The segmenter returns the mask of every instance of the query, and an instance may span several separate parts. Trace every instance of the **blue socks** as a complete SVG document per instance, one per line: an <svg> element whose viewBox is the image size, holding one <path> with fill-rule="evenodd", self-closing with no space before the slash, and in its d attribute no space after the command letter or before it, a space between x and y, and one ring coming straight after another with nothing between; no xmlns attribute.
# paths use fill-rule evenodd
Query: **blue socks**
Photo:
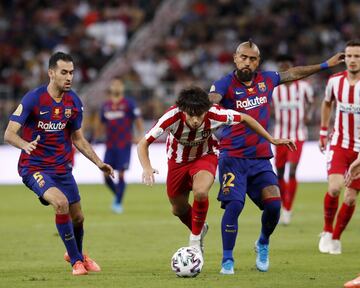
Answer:
<svg viewBox="0 0 360 288"><path fill-rule="evenodd" d="M119 179L119 183L117 184L114 183L113 179L109 177L105 177L105 182L107 186L111 190L115 197L115 203L117 204L119 204L123 201L122 200L126 186L126 184L123 176L120 176Z"/></svg>
<svg viewBox="0 0 360 288"><path fill-rule="evenodd" d="M233 260L233 250L235 245L238 229L238 218L245 204L240 201L232 201L226 204L225 211L222 220L221 226L222 234L223 252L223 256L222 263L229 259Z"/></svg>
<svg viewBox="0 0 360 288"><path fill-rule="evenodd" d="M274 198L269 198L264 201L263 206L264 204L264 209L263 211L261 220L262 224L261 232L259 240L258 240L260 244L264 244L268 245L270 236L272 234L276 227L279 220L280 214L281 205L281 201L280 197L272 197Z"/></svg>
<svg viewBox="0 0 360 288"><path fill-rule="evenodd" d="M116 188L114 183L111 177L105 177L105 182L108 187L113 193L115 196L116 194Z"/></svg>
<svg viewBox="0 0 360 288"><path fill-rule="evenodd" d="M83 228L83 224L82 224L78 226L73 226L74 234L75 238L79 253L82 255L82 247L84 231Z"/></svg>
<svg viewBox="0 0 360 288"><path fill-rule="evenodd" d="M74 265L76 261L81 260L79 261L83 261L83 256L79 252L76 240L74 236L73 226L69 214L56 214L55 218L56 226L60 236L61 237L63 241L67 251L70 258L71 265Z"/></svg>
<svg viewBox="0 0 360 288"><path fill-rule="evenodd" d="M124 177L120 177L119 179L119 183L117 184L117 188L115 196L115 203L119 204L122 203L122 200L124 193L126 185L124 179Z"/></svg>

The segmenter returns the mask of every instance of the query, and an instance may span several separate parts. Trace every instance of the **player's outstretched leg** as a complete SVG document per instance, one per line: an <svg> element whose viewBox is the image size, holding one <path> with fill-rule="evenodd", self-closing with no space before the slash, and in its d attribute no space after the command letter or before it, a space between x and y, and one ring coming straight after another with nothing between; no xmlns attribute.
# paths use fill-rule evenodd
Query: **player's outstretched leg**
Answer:
<svg viewBox="0 0 360 288"><path fill-rule="evenodd" d="M225 275L234 274L234 265L233 250L235 246L236 239L238 230L238 218L243 208L244 203L240 201L232 201L226 204L225 211L223 216L221 225L222 233L223 255L221 268L220 273Z"/></svg>
<svg viewBox="0 0 360 288"><path fill-rule="evenodd" d="M263 201L264 210L262 214L262 218L261 220L262 224L261 233L259 238L255 244L255 250L257 253L256 264L257 270L264 272L268 271L269 267L269 240L271 235L275 229L280 217L281 201L280 197L271 197Z"/></svg>

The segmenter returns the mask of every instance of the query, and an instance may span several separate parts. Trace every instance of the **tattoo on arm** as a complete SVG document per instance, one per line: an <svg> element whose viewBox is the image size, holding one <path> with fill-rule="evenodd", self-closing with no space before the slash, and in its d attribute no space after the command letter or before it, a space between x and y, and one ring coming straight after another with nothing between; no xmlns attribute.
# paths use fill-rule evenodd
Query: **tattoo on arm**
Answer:
<svg viewBox="0 0 360 288"><path fill-rule="evenodd" d="M287 70L282 72L279 72L280 78L280 83L284 83L287 82L301 79L311 75L321 70L321 68L319 64L315 65L301 66L292 67Z"/></svg>

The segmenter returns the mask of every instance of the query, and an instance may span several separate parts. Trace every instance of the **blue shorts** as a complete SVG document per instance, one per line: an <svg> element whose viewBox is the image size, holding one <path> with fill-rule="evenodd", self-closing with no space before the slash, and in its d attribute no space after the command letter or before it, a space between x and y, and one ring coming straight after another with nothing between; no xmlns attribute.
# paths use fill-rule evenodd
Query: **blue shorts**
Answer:
<svg viewBox="0 0 360 288"><path fill-rule="evenodd" d="M273 185L278 185L278 180L276 175L273 170L270 160L266 159L250 159L225 157L219 159L219 163L218 167L221 186L217 199L222 202L221 208L225 208L227 202L236 200L245 203L246 193L254 203L261 209L263 209L262 198L262 190L266 187Z"/></svg>
<svg viewBox="0 0 360 288"><path fill-rule="evenodd" d="M48 205L48 203L43 199L43 195L49 188L54 187L58 188L66 197L70 204L80 201L80 196L77 184L72 174L73 173L63 174L52 174L42 171L40 172L36 172L22 177L23 183L30 189L37 194L42 204Z"/></svg>
<svg viewBox="0 0 360 288"><path fill-rule="evenodd" d="M129 145L124 148L120 149L119 148L115 148L107 149L105 153L104 162L110 165L116 170L127 170L129 167L130 158L131 154L131 145Z"/></svg>

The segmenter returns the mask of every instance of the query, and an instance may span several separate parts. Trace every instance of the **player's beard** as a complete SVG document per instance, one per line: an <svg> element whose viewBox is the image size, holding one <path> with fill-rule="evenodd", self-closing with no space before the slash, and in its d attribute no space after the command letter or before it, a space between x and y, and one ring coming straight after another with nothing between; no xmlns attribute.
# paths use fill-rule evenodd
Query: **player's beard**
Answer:
<svg viewBox="0 0 360 288"><path fill-rule="evenodd" d="M242 69L237 69L237 73L236 74L238 78L241 82L248 82L252 80L254 74L255 73L248 68L244 68Z"/></svg>

